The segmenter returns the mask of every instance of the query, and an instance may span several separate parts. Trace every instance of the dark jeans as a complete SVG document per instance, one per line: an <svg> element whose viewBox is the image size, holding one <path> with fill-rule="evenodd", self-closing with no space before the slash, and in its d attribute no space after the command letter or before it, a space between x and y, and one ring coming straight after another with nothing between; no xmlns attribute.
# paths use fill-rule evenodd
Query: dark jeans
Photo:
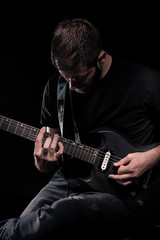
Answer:
<svg viewBox="0 0 160 240"><path fill-rule="evenodd" d="M106 235L105 239L111 239L108 237L112 235L111 240L115 236L119 236L126 231L126 225L129 212L121 200L115 196L108 193L100 193L91 191L86 185L79 180L70 178L66 179L62 176L53 178L38 194L31 202L23 212L19 218L14 218L5 220L0 223L0 240L8 239L15 240L37 240L41 239L46 240L55 238L55 236L63 237L63 236L71 238L82 237L88 234L91 236L95 236Z"/></svg>

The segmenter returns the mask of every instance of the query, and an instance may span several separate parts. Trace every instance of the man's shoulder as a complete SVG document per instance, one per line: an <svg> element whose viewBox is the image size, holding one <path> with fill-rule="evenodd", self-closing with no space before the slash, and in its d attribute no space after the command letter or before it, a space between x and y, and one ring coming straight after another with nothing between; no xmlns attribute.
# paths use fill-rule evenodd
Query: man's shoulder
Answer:
<svg viewBox="0 0 160 240"><path fill-rule="evenodd" d="M53 85L57 84L58 80L60 76L60 74L56 73L58 74L55 74L49 78L46 84L47 85Z"/></svg>
<svg viewBox="0 0 160 240"><path fill-rule="evenodd" d="M60 76L59 74L56 74L54 75L48 79L48 80L45 85L44 90L46 92L50 91L51 90L58 88L57 87L58 80Z"/></svg>

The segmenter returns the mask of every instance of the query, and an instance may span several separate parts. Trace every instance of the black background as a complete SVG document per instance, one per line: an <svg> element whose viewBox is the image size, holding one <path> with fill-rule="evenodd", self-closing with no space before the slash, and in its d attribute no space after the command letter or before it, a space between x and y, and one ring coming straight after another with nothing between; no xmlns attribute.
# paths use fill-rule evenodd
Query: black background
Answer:
<svg viewBox="0 0 160 240"><path fill-rule="evenodd" d="M23 2L23 5L17 4L18 5L8 3L7 6L1 6L0 37L0 114L33 126L40 127L39 121L40 111L43 89L47 81L55 72L50 59L50 47L53 29L58 22L64 18L69 17L84 17L91 21L101 32L107 50L111 53L123 56L146 64L155 68L160 69L159 23L158 6L152 5L139 6L135 1L124 5L112 2L112 6L107 2L77 2L73 3L47 4L38 3L34 5ZM34 143L6 132L0 131L0 137L1 141L0 150L0 215L0 220L13 217L18 217L21 212L24 208L40 189L47 183L52 174L42 174L34 167L33 155Z"/></svg>

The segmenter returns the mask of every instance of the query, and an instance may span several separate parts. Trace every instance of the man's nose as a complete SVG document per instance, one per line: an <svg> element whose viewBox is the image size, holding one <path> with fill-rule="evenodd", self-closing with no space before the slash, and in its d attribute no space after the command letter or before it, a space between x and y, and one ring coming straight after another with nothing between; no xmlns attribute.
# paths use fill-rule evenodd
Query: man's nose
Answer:
<svg viewBox="0 0 160 240"><path fill-rule="evenodd" d="M75 85L75 81L74 83L72 80L69 82L69 86L70 90L74 91L76 89Z"/></svg>

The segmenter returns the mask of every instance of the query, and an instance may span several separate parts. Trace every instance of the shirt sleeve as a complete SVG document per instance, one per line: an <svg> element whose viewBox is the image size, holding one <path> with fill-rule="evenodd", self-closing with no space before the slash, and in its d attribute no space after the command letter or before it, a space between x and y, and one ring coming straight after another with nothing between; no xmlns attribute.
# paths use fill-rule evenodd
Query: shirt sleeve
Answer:
<svg viewBox="0 0 160 240"><path fill-rule="evenodd" d="M58 114L57 107L57 85L58 77L52 77L47 83L44 89L42 101L40 118L40 122L42 126L47 126L53 128L59 128Z"/></svg>

